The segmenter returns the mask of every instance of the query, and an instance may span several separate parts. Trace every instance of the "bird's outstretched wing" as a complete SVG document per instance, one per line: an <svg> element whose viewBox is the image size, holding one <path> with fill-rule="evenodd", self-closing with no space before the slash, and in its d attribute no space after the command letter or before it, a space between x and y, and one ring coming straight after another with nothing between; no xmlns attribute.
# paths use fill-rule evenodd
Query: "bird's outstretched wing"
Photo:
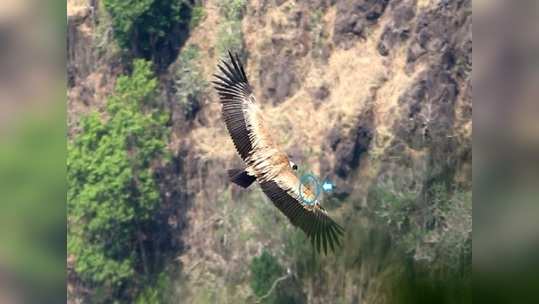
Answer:
<svg viewBox="0 0 539 304"><path fill-rule="evenodd" d="M335 246L340 246L340 238L345 230L333 220L321 206L316 204L310 205L304 202L314 200L314 195L308 187L302 186L300 189L300 181L292 171L289 172L283 172L272 181L266 181L261 183L261 187L263 191L271 200L278 209L288 217L292 224L304 231L311 240L314 248L319 252L323 249L326 254L329 246L332 251L335 251ZM303 192L300 198L299 190Z"/></svg>
<svg viewBox="0 0 539 304"><path fill-rule="evenodd" d="M283 167L288 167L289 164L287 155L275 144L269 131L265 126L263 114L256 102L254 95L238 56L234 56L229 52L229 62L222 60L218 66L221 74L214 74L217 80L212 82L220 98L222 106L222 115L229 133L232 139L236 149L243 160L258 172L257 178L269 179L278 174Z"/></svg>
<svg viewBox="0 0 539 304"><path fill-rule="evenodd" d="M230 63L228 63L224 60L218 65L221 75L214 74L218 81L213 81L222 105L222 113L225 123L236 149L245 162L253 149L250 137L251 131L249 127L247 114L249 106L255 102L253 94L244 70L237 55L234 57L229 51Z"/></svg>

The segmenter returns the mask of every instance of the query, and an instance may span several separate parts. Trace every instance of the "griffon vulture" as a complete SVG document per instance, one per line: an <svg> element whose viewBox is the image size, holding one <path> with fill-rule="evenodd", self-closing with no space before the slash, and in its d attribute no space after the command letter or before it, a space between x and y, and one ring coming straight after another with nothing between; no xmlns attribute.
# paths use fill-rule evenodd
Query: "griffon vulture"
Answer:
<svg viewBox="0 0 539 304"><path fill-rule="evenodd" d="M271 138L272 132L266 128L262 111L256 101L242 65L238 56L234 56L229 52L230 61L222 60L218 67L221 73L213 75L217 81L213 81L222 105L222 115L227 128L236 149L247 166L243 169L233 169L228 171L229 179L234 183L244 188L248 187L256 180L264 192L277 208L288 217L292 224L298 227L305 232L319 253L322 247L327 255L328 246L334 251L335 245L340 246L340 238L343 232L343 228L329 217L326 211L315 198L313 190L303 184L300 188L300 179L294 174L298 167L290 161L288 156L279 148ZM313 203L307 204L302 197ZM303 192L300 197L299 189Z"/></svg>

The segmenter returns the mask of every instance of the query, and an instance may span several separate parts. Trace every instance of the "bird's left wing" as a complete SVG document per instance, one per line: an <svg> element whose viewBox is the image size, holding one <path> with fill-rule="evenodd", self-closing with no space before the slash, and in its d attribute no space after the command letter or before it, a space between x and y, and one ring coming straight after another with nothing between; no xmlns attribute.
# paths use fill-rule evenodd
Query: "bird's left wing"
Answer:
<svg viewBox="0 0 539 304"><path fill-rule="evenodd" d="M280 211L286 215L293 224L305 232L319 253L323 247L326 254L328 246L335 252L335 245L340 246L340 237L342 236L344 229L332 219L320 205L316 204L310 205L304 202L303 197L308 201L315 200L314 195L308 187L304 186L301 187L302 195L299 194L300 188L300 180L294 175L292 171L285 171L273 180L261 182L260 184L263 191Z"/></svg>
<svg viewBox="0 0 539 304"><path fill-rule="evenodd" d="M270 130L266 127L264 118L262 112L257 104L252 88L249 83L243 67L237 55L233 56L229 51L229 60L222 60L218 66L220 73L213 76L218 80L212 82L220 98L222 106L222 115L229 133L237 150L241 157L249 166L256 167L255 171L262 173L267 177L278 173L282 164L288 165L288 159L281 149L275 143L272 138Z"/></svg>
<svg viewBox="0 0 539 304"><path fill-rule="evenodd" d="M217 80L213 82L219 96L222 107L222 113L226 126L233 141L235 148L245 162L253 150L253 145L251 140L252 134L248 121L249 109L255 101L254 94L238 56L234 56L229 52L230 61L222 60L218 67L222 74L214 74Z"/></svg>

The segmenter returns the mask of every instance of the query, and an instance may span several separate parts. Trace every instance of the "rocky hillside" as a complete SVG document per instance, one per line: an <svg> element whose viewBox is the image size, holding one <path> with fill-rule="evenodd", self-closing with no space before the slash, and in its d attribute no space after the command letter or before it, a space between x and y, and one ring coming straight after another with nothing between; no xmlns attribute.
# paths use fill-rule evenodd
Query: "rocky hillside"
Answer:
<svg viewBox="0 0 539 304"><path fill-rule="evenodd" d="M376 220L380 198L375 195L379 189L397 195L415 194L417 208L407 214L407 224L424 227L431 232L404 249L421 268L438 259L436 251L430 251L447 230L456 229L455 235L471 235L471 214L457 212L438 229L437 217L424 217L421 210L429 209L432 185L443 184L450 194L471 191L472 88L471 84L472 26L471 1L405 0L261 0L247 1L239 14L240 32L236 36L248 76L277 140L303 171L334 181L337 190L324 203L337 220L345 225L347 231L342 252L333 256L312 258L309 245L271 204L256 187L244 192L226 182L226 169L241 165L220 116L220 107L214 92L208 84L222 54L223 36L229 21L220 1L208 0L199 2L200 20L186 32L174 32L169 39L177 41L147 57L153 60L159 81L160 95L171 112L171 134L168 146L173 156L172 165L158 169L163 201L163 218L172 228L176 258L170 260L168 268L173 268L171 296L189 303L230 303L253 302L258 298L252 287L251 259L268 250L291 275L286 278L288 289L277 287L276 294L284 294L295 303L385 303L395 301L392 289L400 284L402 276L423 268L410 269L397 246L402 229L392 230L379 223L392 223ZM109 18L101 2L68 0L68 121L71 136L76 136L80 117L92 110L103 111L106 98L111 94L117 77L130 71L129 59L116 48ZM180 102L182 73L196 73L202 88L195 96L187 96L188 103ZM93 288L79 281L76 273L72 271L70 282L71 300L91 298ZM197 50L191 58L182 55L193 49ZM410 301L415 303L428 300L411 297ZM76 264L77 257L71 256L69 263Z"/></svg>

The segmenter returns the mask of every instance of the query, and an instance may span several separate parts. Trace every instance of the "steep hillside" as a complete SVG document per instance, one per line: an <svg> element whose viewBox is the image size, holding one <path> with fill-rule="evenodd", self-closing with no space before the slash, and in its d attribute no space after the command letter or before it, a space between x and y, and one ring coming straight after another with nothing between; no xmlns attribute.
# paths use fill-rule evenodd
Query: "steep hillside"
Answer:
<svg viewBox="0 0 539 304"><path fill-rule="evenodd" d="M201 3L203 13L197 25L175 38L184 40L179 47L179 56L170 64L156 63L161 95L171 113L171 137L168 146L173 156L173 165L159 169L163 203L172 212L164 215L174 230L179 245L169 268L180 269L172 277L172 297L195 303L231 303L254 302L258 297L252 290L251 260L268 250L290 274L284 287L277 287L275 293L296 303L388 303L399 297L394 288L420 288L412 284L401 287L403 278L412 273L420 273L438 258L438 241L444 239L444 231L453 231L456 238L471 238L471 209L457 210L442 219L424 215L435 198L431 192L433 185L443 185L450 195L471 190L471 115L472 111L471 64L471 1L398 0L276 1L257 0L248 2L240 11L241 33L239 49L246 62L247 73L278 142L299 166L301 170L336 182L336 192L325 197L325 205L347 231L342 252L324 257L312 256L310 245L271 204L257 187L244 191L230 185L226 177L226 169L241 166L220 116L220 106L209 84L220 56L228 20L221 1L208 0ZM93 8L74 0L68 2L68 96L70 133L76 137L79 118L93 108L102 111L107 94L111 94L117 76L130 71L128 60L113 48L110 24L98 0ZM382 216L378 221L380 197L375 195L380 189L397 197L413 194L415 205L406 214L408 225L425 227L426 235L402 242L399 238L409 238L411 229L390 229L394 223ZM178 101L183 73L196 73L201 77L203 90L186 103ZM77 274L72 272L72 298L78 298ZM431 299L411 296L408 300L415 303ZM181 56L191 49L197 50L192 58Z"/></svg>

